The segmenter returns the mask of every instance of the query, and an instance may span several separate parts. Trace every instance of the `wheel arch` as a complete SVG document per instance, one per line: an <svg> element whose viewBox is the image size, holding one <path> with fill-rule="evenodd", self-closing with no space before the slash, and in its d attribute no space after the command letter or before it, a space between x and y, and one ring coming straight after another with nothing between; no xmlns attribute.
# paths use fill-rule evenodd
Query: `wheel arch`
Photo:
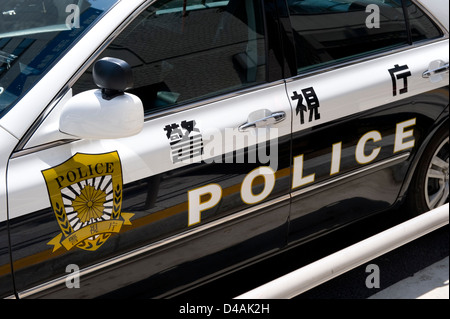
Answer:
<svg viewBox="0 0 450 319"><path fill-rule="evenodd" d="M448 103L443 111L439 116L436 121L434 126L432 127L422 143L415 153L403 184L399 196L399 201L403 203L406 199L408 195L409 188L417 170L417 167L423 157L431 142L437 135L440 131L449 128L449 105Z"/></svg>

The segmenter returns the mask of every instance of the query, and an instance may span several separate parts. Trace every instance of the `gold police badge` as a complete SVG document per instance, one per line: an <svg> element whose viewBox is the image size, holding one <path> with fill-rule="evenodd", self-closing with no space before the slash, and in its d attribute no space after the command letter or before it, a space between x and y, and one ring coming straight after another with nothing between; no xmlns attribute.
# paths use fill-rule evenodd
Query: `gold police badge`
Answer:
<svg viewBox="0 0 450 319"><path fill-rule="evenodd" d="M63 246L68 251L74 247L95 252L112 234L120 232L123 225L131 225L130 219L134 214L121 212L122 200L122 172L120 160L117 152L110 153L90 155L78 153L65 162L55 167L42 171L47 187L52 207L57 221L62 232L52 239L48 244L53 246L53 252Z"/></svg>

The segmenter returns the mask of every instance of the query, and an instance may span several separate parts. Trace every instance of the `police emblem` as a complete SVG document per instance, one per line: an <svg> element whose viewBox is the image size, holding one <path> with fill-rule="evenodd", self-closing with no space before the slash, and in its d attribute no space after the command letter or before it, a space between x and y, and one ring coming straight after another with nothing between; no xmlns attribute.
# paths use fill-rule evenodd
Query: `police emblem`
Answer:
<svg viewBox="0 0 450 319"><path fill-rule="evenodd" d="M117 152L93 155L78 153L65 162L55 167L42 171L47 187L52 207L61 232L47 244L53 245L53 252L63 246L67 251L75 247L85 250L94 251L104 244L112 234L119 233L123 225L131 225L130 219L134 214L121 212L122 204L122 172L120 160Z"/></svg>

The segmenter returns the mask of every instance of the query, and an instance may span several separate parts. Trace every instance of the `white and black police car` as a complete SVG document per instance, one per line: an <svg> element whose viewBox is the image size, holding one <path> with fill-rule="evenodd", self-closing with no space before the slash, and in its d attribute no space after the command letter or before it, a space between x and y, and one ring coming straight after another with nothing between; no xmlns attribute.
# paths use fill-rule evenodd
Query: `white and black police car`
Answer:
<svg viewBox="0 0 450 319"><path fill-rule="evenodd" d="M254 261L379 212L404 204L416 215L448 202L449 186L449 43L448 0L2 0L0 6L0 295L4 298L89 298L115 296L142 287L149 297L167 297ZM79 281L68 282L66 278L76 270Z"/></svg>

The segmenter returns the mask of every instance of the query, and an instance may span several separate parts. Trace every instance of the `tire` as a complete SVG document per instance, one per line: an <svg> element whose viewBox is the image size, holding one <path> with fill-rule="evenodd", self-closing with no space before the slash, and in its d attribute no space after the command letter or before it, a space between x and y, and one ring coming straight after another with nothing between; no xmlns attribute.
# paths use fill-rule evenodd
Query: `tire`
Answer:
<svg viewBox="0 0 450 319"><path fill-rule="evenodd" d="M408 196L408 209L410 215L415 216L433 209L449 202L449 131L447 122L437 133L433 139L420 160L414 177L410 186L410 190Z"/></svg>

